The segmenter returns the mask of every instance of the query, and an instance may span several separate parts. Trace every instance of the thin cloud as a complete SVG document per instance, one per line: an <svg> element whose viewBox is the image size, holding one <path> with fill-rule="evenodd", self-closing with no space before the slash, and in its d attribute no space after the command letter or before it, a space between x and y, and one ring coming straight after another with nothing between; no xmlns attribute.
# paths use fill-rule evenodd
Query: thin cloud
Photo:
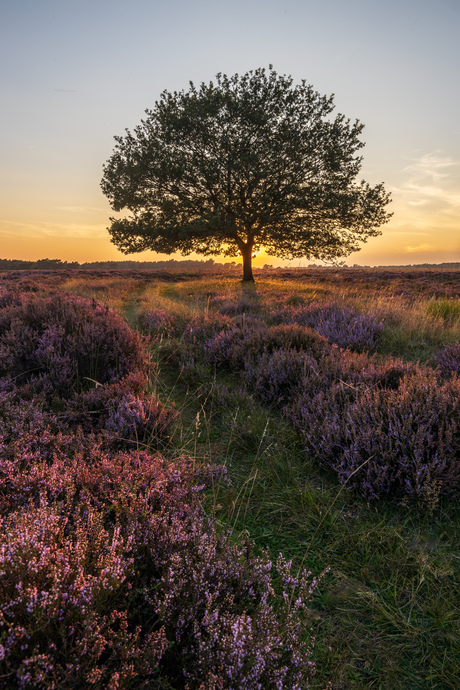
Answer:
<svg viewBox="0 0 460 690"><path fill-rule="evenodd" d="M100 225L88 224L68 223L64 224L60 223L26 223L4 220L0 219L0 233L4 236L26 237L37 238L41 237L46 238L58 237L89 238L93 239L107 236L107 230L106 226Z"/></svg>
<svg viewBox="0 0 460 690"><path fill-rule="evenodd" d="M437 213L448 213L460 210L460 163L452 158L442 155L438 152L426 154L412 161L409 165L403 168L402 172L405 178L404 182L393 190L395 198L399 197L402 203L410 207L431 206L433 211Z"/></svg>
<svg viewBox="0 0 460 690"><path fill-rule="evenodd" d="M407 244L403 250L407 253L422 252L426 252L431 251L437 249L434 246L426 243L415 246L408 245Z"/></svg>
<svg viewBox="0 0 460 690"><path fill-rule="evenodd" d="M422 180L427 178L431 179L435 183L449 176L449 173L445 170L459 165L460 164L450 157L443 156L438 152L423 155L424 156L414 159L412 163L404 168L402 171L408 173L411 179Z"/></svg>

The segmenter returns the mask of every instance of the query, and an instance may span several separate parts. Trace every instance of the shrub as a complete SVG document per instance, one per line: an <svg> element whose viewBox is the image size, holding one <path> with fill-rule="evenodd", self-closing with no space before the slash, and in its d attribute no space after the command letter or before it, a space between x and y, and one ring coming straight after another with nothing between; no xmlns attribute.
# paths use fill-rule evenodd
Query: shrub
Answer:
<svg viewBox="0 0 460 690"><path fill-rule="evenodd" d="M205 361L214 366L219 367L239 368L240 362L234 362L234 349L240 344L244 337L243 329L237 325L232 326L232 327L222 331L207 340L204 345L204 351Z"/></svg>
<svg viewBox="0 0 460 690"><path fill-rule="evenodd" d="M282 407L294 397L309 376L317 376L318 366L316 361L306 353L290 349L281 348L271 352L265 351L255 364L251 362L247 362L244 373L244 379L250 386L251 392L266 404Z"/></svg>
<svg viewBox="0 0 460 690"><path fill-rule="evenodd" d="M204 347L206 360L213 365L219 367L227 366L234 371L242 371L248 364L255 363L266 352L271 353L278 349L294 349L298 351L303 351L315 358L323 356L329 349L326 340L308 328L293 324L267 327L263 321L257 319L253 319L241 324L237 324L230 328L221 332L206 342Z"/></svg>
<svg viewBox="0 0 460 690"><path fill-rule="evenodd" d="M60 435L49 436L49 452L43 455L43 438L37 438L36 452L25 452L27 444L10 445L10 452L0 460L0 563L0 686L52 688L92 687L107 688L149 687L235 688L275 687L289 689L305 687L312 674L311 645L305 640L306 603L317 582L307 572L297 578L291 573L292 565L280 557L276 565L281 581L280 597L275 594L271 563L266 555L255 556L251 542L236 545L229 534L218 532L203 510L202 485L223 470L199 467L185 457L172 462L140 452L106 454L96 442Z"/></svg>
<svg viewBox="0 0 460 690"><path fill-rule="evenodd" d="M65 398L88 385L87 378L103 383L116 381L136 369L146 367L145 354L141 338L112 310L95 301L74 297L56 295L43 299L30 297L21 304L3 308L0 317L0 376L12 376L18 385L31 381L36 392L42 390L48 394L57 393Z"/></svg>
<svg viewBox="0 0 460 690"><path fill-rule="evenodd" d="M442 349L438 350L434 355L434 359L439 371L443 376L448 377L454 375L460 375L460 344L458 341L457 343L448 345Z"/></svg>
<svg viewBox="0 0 460 690"><path fill-rule="evenodd" d="M97 387L89 391L82 392L66 409L64 415L67 426L81 425L85 432L103 433L104 437L117 447L134 444L157 446L170 438L177 415L174 408L165 406L153 395L145 394L146 377L140 373L129 376L119 382Z"/></svg>
<svg viewBox="0 0 460 690"><path fill-rule="evenodd" d="M20 294L13 290L8 290L0 286L0 309L10 306L14 304L19 304L21 300L19 295Z"/></svg>
<svg viewBox="0 0 460 690"><path fill-rule="evenodd" d="M311 397L302 394L287 414L293 421L310 453L337 473L341 482L346 482L365 498L379 498L385 495L395 499L415 499L432 507L438 496L455 496L460 489L460 382L455 379L439 386L434 373L426 371L404 376L396 389L376 387L354 392L336 385Z"/></svg>
<svg viewBox="0 0 460 690"><path fill-rule="evenodd" d="M419 374L428 372L427 368L411 363L406 363L402 360L389 357L383 359L375 355L369 355L365 353L356 353L348 350L344 351L333 347L330 356L326 357L322 363L321 374L328 383L322 386L324 390L331 385L338 383L343 386L347 386L357 393L363 390L378 388L397 390L405 376L412 374Z"/></svg>
<svg viewBox="0 0 460 690"><path fill-rule="evenodd" d="M268 328L265 347L271 352L280 348L286 348L293 349L299 352L304 352L318 360L322 358L329 353L330 349L326 339L311 328L293 323L295 324L287 324L273 325Z"/></svg>
<svg viewBox="0 0 460 690"><path fill-rule="evenodd" d="M326 304L313 303L307 306L285 307L274 312L271 319L275 322L296 323L313 329L322 335L331 343L343 348L348 348L358 352L371 350L375 347L383 331L383 324L372 314L361 314L348 305Z"/></svg>
<svg viewBox="0 0 460 690"><path fill-rule="evenodd" d="M10 390L0 390L0 438L5 443L9 443L10 440L19 438L24 434L29 433L35 436L40 436L45 428L50 427L55 432L59 431L59 421L55 415L43 410L40 399L24 400L18 397L16 389Z"/></svg>

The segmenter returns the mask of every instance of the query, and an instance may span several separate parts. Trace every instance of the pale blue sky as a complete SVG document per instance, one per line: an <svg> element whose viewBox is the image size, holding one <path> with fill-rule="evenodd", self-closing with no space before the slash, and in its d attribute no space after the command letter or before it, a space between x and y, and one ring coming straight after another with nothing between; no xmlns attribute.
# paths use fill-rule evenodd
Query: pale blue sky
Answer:
<svg viewBox="0 0 460 690"><path fill-rule="evenodd" d="M0 131L0 258L58 258L82 261L120 258L120 254L110 243L106 229L111 210L99 187L103 166L113 149L113 136L135 127L163 90L187 90L189 80L209 82L218 71L230 74L273 64L276 70L312 84L321 94L335 93L336 111L365 123L362 176L371 183L383 181L392 192L394 217L381 237L369 240L347 263L374 264L460 261L460 95L458 85L460 62L460 0L293 0L199 1L171 0L168 4L150 0L0 0L0 89L2 125ZM150 252L132 258L153 259Z"/></svg>

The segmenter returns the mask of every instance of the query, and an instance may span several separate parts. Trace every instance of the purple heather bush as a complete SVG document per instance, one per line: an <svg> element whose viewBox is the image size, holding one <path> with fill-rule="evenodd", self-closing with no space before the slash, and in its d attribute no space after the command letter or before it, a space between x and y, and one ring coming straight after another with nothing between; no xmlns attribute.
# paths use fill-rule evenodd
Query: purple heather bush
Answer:
<svg viewBox="0 0 460 690"><path fill-rule="evenodd" d="M18 397L16 389L12 388L13 389L0 391L0 442L3 443L3 452L7 448L9 443L28 434L32 438L39 438L47 432L56 433L60 430L60 424L58 418L54 415L42 409L41 401L37 398L29 400L24 400Z"/></svg>
<svg viewBox="0 0 460 690"><path fill-rule="evenodd" d="M345 386L340 382L314 395L300 395L287 412L299 432L307 451L321 463L333 469L341 481L367 499L387 497L401 500L410 499L419 501L421 505L432 507L440 496L454 496L460 491L460 383L456 378L439 386L435 373L426 370L402 376L397 388L369 387L361 391Z"/></svg>
<svg viewBox="0 0 460 690"><path fill-rule="evenodd" d="M253 394L266 404L281 407L291 400L302 387L309 376L318 376L318 364L309 354L292 349L281 348L271 352L265 351L255 364L248 360L244 371L243 377Z"/></svg>
<svg viewBox="0 0 460 690"><path fill-rule="evenodd" d="M14 290L9 290L4 286L0 286L0 310L13 304L19 304L21 300L18 292Z"/></svg>
<svg viewBox="0 0 460 690"><path fill-rule="evenodd" d="M234 371L243 371L249 364L256 363L265 352L270 353L282 348L303 351L315 358L323 356L329 349L327 342L324 338L308 328L294 324L288 325L266 326L264 322L259 319L249 319L243 323L235 325L219 333L205 343L204 352L206 361L217 367L227 367Z"/></svg>
<svg viewBox="0 0 460 690"><path fill-rule="evenodd" d="M318 359L318 368L315 376L308 377L304 383L304 390L311 395L318 392L326 392L337 385L344 395L351 399L364 390L371 388L379 388L398 389L403 377L409 374L420 373L428 369L409 363L405 363L400 359L395 359L388 357L383 360L375 355L369 355L365 353L356 353L349 350L343 350L334 345L322 359Z"/></svg>
<svg viewBox="0 0 460 690"><path fill-rule="evenodd" d="M154 395L145 393L147 381L145 374L138 372L125 377L122 381L97 387L81 393L67 406L63 417L68 427L81 426L86 433L102 433L104 439L117 447L126 445L157 446L169 440L177 418L177 414L173 407L165 407Z"/></svg>
<svg viewBox="0 0 460 690"><path fill-rule="evenodd" d="M2 441L0 463L0 688L118 688L151 687L229 689L272 687L290 689L306 687L312 675L311 646L304 631L309 618L306 603L317 583L308 572L294 577L291 565L280 556L276 565L281 584L277 595L273 581L273 566L267 555L256 556L250 541L237 545L228 533L219 532L204 510L203 487L223 474L221 468L205 468L184 457L172 462L139 451L107 453L95 437L79 433L54 433L40 420L41 434L26 430L19 438Z"/></svg>
<svg viewBox="0 0 460 690"><path fill-rule="evenodd" d="M216 367L228 367L232 368L232 358L235 345L238 345L243 340L244 334L240 326L235 325L227 329L223 330L205 342L204 347L204 353L205 361Z"/></svg>
<svg viewBox="0 0 460 690"><path fill-rule="evenodd" d="M25 399L25 388L18 389L13 386L0 392L0 437L7 441L16 437L20 443L27 437L35 446L51 435L60 432L67 434L79 428L86 434L95 434L100 436L105 448L119 448L137 446L159 447L170 441L177 418L177 413L174 408L165 406L154 395L145 393L146 375L139 373L127 377L120 382L97 387L88 391L84 391L70 400L53 398L50 406L44 396L33 396L29 399ZM56 414L44 410L57 407Z"/></svg>
<svg viewBox="0 0 460 690"><path fill-rule="evenodd" d="M322 335L332 344L360 352L374 349L383 331L383 324L372 314L361 314L353 308L347 305L340 305L333 303L312 303L307 306L286 304L272 313L271 318L274 323L296 323L313 329Z"/></svg>
<svg viewBox="0 0 460 690"><path fill-rule="evenodd" d="M449 377L454 375L460 376L460 344L458 341L457 343L448 345L442 349L437 351L434 356L435 363L441 374L445 377Z"/></svg>
<svg viewBox="0 0 460 690"><path fill-rule="evenodd" d="M29 297L20 304L6 307L0 311L0 377L12 377L19 386L29 381L37 392L44 391L48 396L54 393L66 397L89 385L88 379L102 383L113 382L122 378L132 371L146 367L146 356L142 339L111 309L93 300L60 295L45 298Z"/></svg>
<svg viewBox="0 0 460 690"><path fill-rule="evenodd" d="M124 394L108 412L104 425L104 429L115 438L126 441L150 445L155 442L169 438L173 421L175 417L173 410L165 408L160 402L152 397Z"/></svg>
<svg viewBox="0 0 460 690"><path fill-rule="evenodd" d="M281 324L268 326L265 336L264 348L269 352L273 352L278 349L284 348L306 353L315 359L320 360L330 352L330 348L325 338L310 328L296 324Z"/></svg>

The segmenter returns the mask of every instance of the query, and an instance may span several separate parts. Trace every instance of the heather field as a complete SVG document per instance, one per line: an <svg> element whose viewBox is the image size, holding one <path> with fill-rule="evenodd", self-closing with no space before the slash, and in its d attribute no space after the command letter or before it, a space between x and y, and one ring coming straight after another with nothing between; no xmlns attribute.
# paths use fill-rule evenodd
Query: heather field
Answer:
<svg viewBox="0 0 460 690"><path fill-rule="evenodd" d="M239 271L215 269L205 271L116 270L14 271L0 273L0 688L155 688L159 690L356 689L460 688L460 271L335 269L258 270L255 285L242 285Z"/></svg>

